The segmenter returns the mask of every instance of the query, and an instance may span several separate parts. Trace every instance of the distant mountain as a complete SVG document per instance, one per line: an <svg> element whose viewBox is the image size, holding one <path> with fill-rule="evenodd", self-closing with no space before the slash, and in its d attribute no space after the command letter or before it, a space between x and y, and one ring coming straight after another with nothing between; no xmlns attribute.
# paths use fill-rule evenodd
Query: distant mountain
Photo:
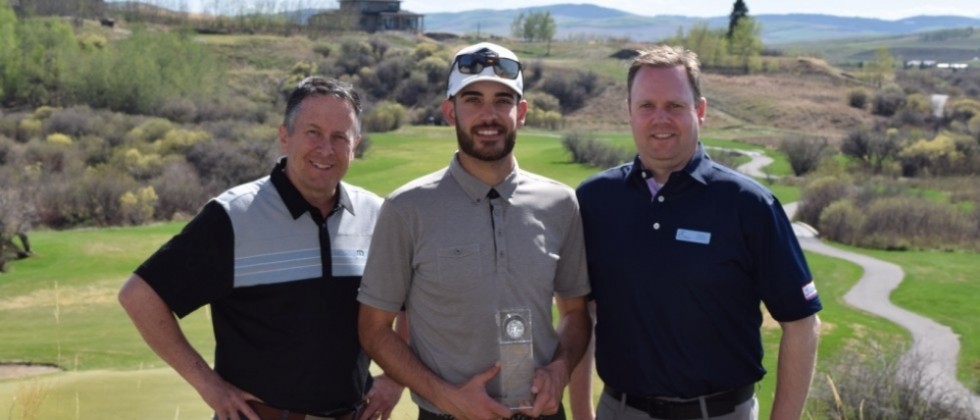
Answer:
<svg viewBox="0 0 980 420"><path fill-rule="evenodd" d="M679 29L687 30L693 23L706 22L711 28L727 28L728 16L701 18L671 15L641 16L614 9L587 4L557 4L555 5L503 10L480 9L462 12L425 14L425 32L439 32L507 36L511 34L510 25L515 17L522 13L550 11L557 24L556 38L627 38L634 41L657 41L675 35ZM846 38L874 36L888 36L964 27L980 27L980 19L961 16L919 16L893 21L878 19L812 14L765 14L752 16L762 24L762 37L765 44L780 44Z"/></svg>

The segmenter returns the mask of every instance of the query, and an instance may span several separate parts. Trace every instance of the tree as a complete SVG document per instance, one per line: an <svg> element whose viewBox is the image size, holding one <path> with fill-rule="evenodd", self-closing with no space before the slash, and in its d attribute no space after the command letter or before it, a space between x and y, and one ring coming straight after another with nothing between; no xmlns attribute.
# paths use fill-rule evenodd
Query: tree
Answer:
<svg viewBox="0 0 980 420"><path fill-rule="evenodd" d="M521 38L528 42L539 41L548 41L548 50L546 54L550 54L550 43L556 32L557 26L549 11L533 12L527 15L521 13L512 21L511 25L512 35L518 38Z"/></svg>
<svg viewBox="0 0 980 420"><path fill-rule="evenodd" d="M735 32L736 28L738 24L742 19L748 15L749 11L747 6L744 1L740 0L736 0L733 6L732 12L730 14L729 28L727 34L727 38L731 39Z"/></svg>
<svg viewBox="0 0 980 420"><path fill-rule="evenodd" d="M877 48L875 52L875 57L869 67L872 80L876 87L881 88L885 80L892 77L894 74L895 61L888 48L882 46Z"/></svg>
<svg viewBox="0 0 980 420"><path fill-rule="evenodd" d="M17 61L20 54L19 41L16 30L17 24L17 19L7 0L0 0L0 102L4 100L5 85L12 82L11 78L18 67Z"/></svg>
<svg viewBox="0 0 980 420"><path fill-rule="evenodd" d="M546 55L550 55L550 49L551 41L555 34L557 29L557 26L549 11L545 11L539 18L537 29L539 39L547 40L547 46Z"/></svg>
<svg viewBox="0 0 980 420"><path fill-rule="evenodd" d="M729 47L731 54L738 58L738 64L742 67L745 74L748 74L752 68L752 63L756 61L762 49L761 34L761 27L753 18L745 17L738 21L733 31L729 36Z"/></svg>

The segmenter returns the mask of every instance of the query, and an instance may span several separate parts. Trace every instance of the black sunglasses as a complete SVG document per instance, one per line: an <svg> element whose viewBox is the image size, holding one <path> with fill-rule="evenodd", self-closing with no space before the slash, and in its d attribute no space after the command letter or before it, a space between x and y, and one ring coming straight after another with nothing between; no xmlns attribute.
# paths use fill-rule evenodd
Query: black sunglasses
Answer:
<svg viewBox="0 0 980 420"><path fill-rule="evenodd" d="M497 76L509 79L516 79L522 68L520 62L511 59L498 57L498 54L486 48L474 53L461 55L457 57L454 64L462 74L480 74L486 67L491 66Z"/></svg>

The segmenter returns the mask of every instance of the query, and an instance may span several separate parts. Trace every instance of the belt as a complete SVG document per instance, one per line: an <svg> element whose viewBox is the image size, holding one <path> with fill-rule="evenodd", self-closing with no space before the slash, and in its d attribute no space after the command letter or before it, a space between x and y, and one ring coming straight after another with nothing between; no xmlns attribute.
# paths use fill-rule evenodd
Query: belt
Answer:
<svg viewBox="0 0 980 420"><path fill-rule="evenodd" d="M521 413L518 413L511 417L511 420L564 420L566 419L564 410L562 405L560 405L557 413L549 415L544 415L536 418L532 418ZM419 407L419 420L455 420L454 416L447 414L435 413Z"/></svg>
<svg viewBox="0 0 980 420"><path fill-rule="evenodd" d="M354 410L338 411L337 414L321 415L316 415L282 409L274 407L259 401L249 400L248 404L262 420L353 420L355 411Z"/></svg>
<svg viewBox="0 0 980 420"><path fill-rule="evenodd" d="M716 417L734 412L736 406L750 399L754 394L754 384L750 384L727 391L688 400L681 400L625 394L605 385L603 392L618 401L625 399L625 404L633 408L647 413L651 417L660 419L679 420L704 418L701 411L701 399L704 399L706 409L709 417Z"/></svg>

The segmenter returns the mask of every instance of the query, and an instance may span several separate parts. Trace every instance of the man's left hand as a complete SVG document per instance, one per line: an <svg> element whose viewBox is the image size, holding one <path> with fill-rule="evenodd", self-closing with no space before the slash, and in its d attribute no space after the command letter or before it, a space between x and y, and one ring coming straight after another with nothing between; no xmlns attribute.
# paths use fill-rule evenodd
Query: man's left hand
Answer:
<svg viewBox="0 0 980 420"><path fill-rule="evenodd" d="M360 412L358 420L386 420L390 419L392 412L402 395L404 387L393 380L384 375L374 376L374 379L372 387L365 396L365 402Z"/></svg>

